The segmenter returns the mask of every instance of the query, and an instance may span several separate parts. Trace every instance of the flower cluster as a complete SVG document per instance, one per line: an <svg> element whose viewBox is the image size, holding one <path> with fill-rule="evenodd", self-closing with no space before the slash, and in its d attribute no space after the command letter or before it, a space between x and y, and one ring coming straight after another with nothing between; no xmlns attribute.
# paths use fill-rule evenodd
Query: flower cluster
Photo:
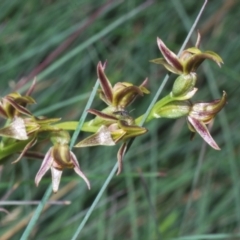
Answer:
<svg viewBox="0 0 240 240"><path fill-rule="evenodd" d="M57 118L36 117L27 109L27 105L35 103L35 100L29 96L30 92L33 90L35 82L25 96L23 96L18 93L12 93L2 98L0 102L0 110L1 116L7 119L6 126L0 129L0 136L2 136L2 141L0 147L0 159L19 151L21 152L18 158L13 163L17 162L25 155L27 155L29 149L35 145L39 139L50 138L54 145L54 146L49 149L45 156L39 171L36 176L35 182L37 186L41 179L48 169L51 167L53 191L57 192L63 168L73 168L76 173L85 181L90 190L90 183L80 169L79 164L76 157L72 151L71 152L68 145L70 138L68 132L63 131L59 128L54 126L53 124L61 120Z"/></svg>
<svg viewBox="0 0 240 240"><path fill-rule="evenodd" d="M25 95L14 92L7 95L0 100L0 117L6 120L5 125L0 130L0 135L2 138L0 145L0 160L14 153L20 152L19 156L13 163L17 162L24 156L29 155L29 149L42 140L50 140L53 145L49 149L45 155L39 170L35 178L35 183L38 186L42 178L49 169L51 169L52 177L52 187L54 192L58 192L61 176L64 169L73 169L85 182L90 190L90 184L87 178L81 170L77 159L75 155L69 147L70 136L68 131L76 129L78 122L61 122L59 118L49 118L42 116L36 116L28 109L28 105L35 104L35 100L30 96L35 86L35 81ZM220 67L223 62L220 56L211 51L205 51L203 52L199 50L200 38L199 33L195 47L189 48L183 51L179 57L170 50L167 47L159 37L157 43L163 57L150 61L157 64L161 64L169 71L178 75L169 94L161 99L153 106L147 119L147 122L155 118L175 118L186 117L188 126L193 135L197 132L213 149L221 150L212 137L207 126L224 106L227 100L226 92L224 90L221 98L210 102L192 102L191 99L196 93L198 89L195 87L197 80L197 70L201 63L206 59L214 60ZM131 116L127 108L136 99L150 93L146 86L149 79L145 79L138 87L129 82L118 82L114 85L112 85L105 73L106 63L99 62L97 66L97 73L101 88L98 91L100 99L108 105L103 110L92 109L88 109L88 113L95 115L93 119L84 123L81 130L93 133L75 145L76 148L80 148L96 146L114 146L121 142L122 144L117 152L118 168L117 175L121 173L123 158L127 150L129 140L147 133L147 128L138 125L142 116L136 119Z"/></svg>
<svg viewBox="0 0 240 240"><path fill-rule="evenodd" d="M115 145L122 140L123 143L119 149L117 156L118 162L118 170L117 175L120 174L122 167L122 160L127 148L127 140L134 137L139 136L147 132L146 128L136 125L135 121L129 114L126 108L128 106L135 100L137 96L142 96L150 92L146 89L147 79L139 86L135 86L130 83L126 82L120 82L116 83L113 87L104 72L105 64L103 66L100 61L97 67L98 78L100 82L101 88L99 91L99 95L102 100L109 106L101 111L93 109L89 109L88 112L96 116L93 120L86 124L98 130L94 134L90 136L78 143L75 147L87 147L101 145L110 146Z"/></svg>
<svg viewBox="0 0 240 240"><path fill-rule="evenodd" d="M210 102L205 102L193 103L190 99L194 96L198 89L195 86L197 79L197 75L196 70L205 59L209 59L215 61L220 67L223 62L220 56L211 51L200 52L199 48L200 41L200 35L198 32L198 38L195 47L189 48L182 52L179 57L169 49L167 47L160 38L157 38L158 46L164 58L160 58L152 60L153 63L161 64L169 71L175 74L179 75L174 82L172 89L169 95L157 102L151 111L149 118L178 118L183 116L187 116L187 121L189 128L193 133L197 132L211 147L217 150L221 150L212 137L206 125L211 122L219 111L223 108L227 101L226 91L224 91L221 99L214 100Z"/></svg>

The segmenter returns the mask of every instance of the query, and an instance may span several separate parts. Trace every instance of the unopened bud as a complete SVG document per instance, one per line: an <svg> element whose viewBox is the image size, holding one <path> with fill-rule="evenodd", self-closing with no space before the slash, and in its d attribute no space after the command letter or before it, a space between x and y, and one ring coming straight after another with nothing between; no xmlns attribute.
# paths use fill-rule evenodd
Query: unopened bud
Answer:
<svg viewBox="0 0 240 240"><path fill-rule="evenodd" d="M176 97L185 95L189 92L193 90L196 83L197 78L196 73L190 73L186 75L180 75L175 81L172 89L172 93L173 97Z"/></svg>
<svg viewBox="0 0 240 240"><path fill-rule="evenodd" d="M152 114L153 112L153 117L158 118L179 118L188 115L190 110L191 110L191 106L189 102L187 101L173 101L169 103L158 109L153 109Z"/></svg>

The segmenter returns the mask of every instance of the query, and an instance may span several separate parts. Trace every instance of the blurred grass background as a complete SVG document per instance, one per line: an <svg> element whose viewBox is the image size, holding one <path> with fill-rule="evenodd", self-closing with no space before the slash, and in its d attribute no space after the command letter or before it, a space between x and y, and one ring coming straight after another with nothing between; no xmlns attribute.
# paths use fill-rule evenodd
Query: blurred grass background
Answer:
<svg viewBox="0 0 240 240"><path fill-rule="evenodd" d="M209 1L197 28L202 34L201 50L214 50L223 58L224 64L221 69L211 62L206 62L198 70L198 93L193 97L196 101L220 98L224 89L228 94L228 103L225 108L217 117L211 133L222 150L216 151L205 145L200 137L196 136L193 141L189 141L190 134L185 119L172 120L160 119L151 122L145 126L149 129L149 133L135 140L124 160L124 169L121 175L114 177L80 235L79 239L93 239L114 240L126 238L136 240L147 239L240 239L230 235L240 233L240 218L239 145L240 141L239 128L239 57L240 38L239 33L239 16L240 6L236 0ZM32 78L37 74L38 82L33 97L37 100L37 105L30 107L34 114L52 117L60 117L64 120L78 120L81 114L97 78L96 67L98 61L108 60L106 73L113 84L119 81L128 81L138 85L148 76L151 94L137 100L129 109L135 117L144 113L167 72L161 66L149 63L150 60L161 56L156 43L156 37L160 36L171 50L178 52L204 1L142 1L138 0L124 1L62 0L20 1L0 1L0 93L1 97L12 91L24 91ZM118 146L110 148L102 147L75 149L82 169L91 181L92 188L89 192L82 180L72 171L64 171L59 192L52 195L51 200L58 201L58 205L47 205L29 238L37 240L44 239L70 240L115 163ZM10 165L16 154L1 166L0 194L2 207L10 213L0 212L0 233L1 239L19 240L36 206L26 201L36 201L41 199L51 180L50 172L45 176L37 189L34 184L34 178L42 162L25 158L15 165ZM170 91L175 76L172 75L161 97ZM49 147L49 142L34 147L44 154ZM92 107L100 109L106 106L96 97ZM189 47L195 43L196 35L195 31ZM70 205L63 205L63 201L71 201ZM88 135L81 133L79 140ZM11 201L17 201L15 205L10 205Z"/></svg>

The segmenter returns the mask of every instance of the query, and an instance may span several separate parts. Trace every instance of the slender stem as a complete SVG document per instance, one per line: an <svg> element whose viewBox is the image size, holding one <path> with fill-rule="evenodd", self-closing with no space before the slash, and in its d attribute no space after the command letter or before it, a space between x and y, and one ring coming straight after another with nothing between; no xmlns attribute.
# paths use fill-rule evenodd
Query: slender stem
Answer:
<svg viewBox="0 0 240 240"><path fill-rule="evenodd" d="M117 162L108 176L106 180L100 190L98 194L94 200L91 206L79 226L71 240L76 240L79 234L85 225L86 223L93 211L100 199L102 195L107 187L109 183L113 177L118 168L118 164Z"/></svg>
<svg viewBox="0 0 240 240"><path fill-rule="evenodd" d="M187 204L185 208L183 217L182 222L182 226L181 224L180 229L179 236L181 236L185 229L186 224L188 223L187 218L188 214L192 204L193 199L194 191L196 188L197 184L199 180L202 167L204 158L206 151L206 146L207 146L205 142L203 142L199 156L197 163L196 169L195 170L194 177L192 183L190 192L190 196L188 199Z"/></svg>
<svg viewBox="0 0 240 240"><path fill-rule="evenodd" d="M170 97L170 95L168 95L166 96L161 99L156 103L153 105L156 106L156 104L158 109L159 109L165 105L169 102L173 101L173 98ZM143 123L142 122L145 117L145 114L142 115L135 120L135 122L137 125L141 125L142 127ZM144 122L149 122L151 120L155 118L153 114L150 112L154 109L152 107L151 109L148 116L147 117Z"/></svg>
<svg viewBox="0 0 240 240"><path fill-rule="evenodd" d="M87 114L87 109L89 109L93 100L99 86L99 80L97 80L91 94L87 103L84 109L82 116L81 116L77 126L75 130L71 139L70 145L70 149L71 149L76 141L77 138L80 132L85 120L88 113Z"/></svg>
<svg viewBox="0 0 240 240"><path fill-rule="evenodd" d="M20 240L24 240L28 239L29 234L30 236L31 231L35 225L42 211L42 210L47 202L52 192L52 185L50 184L43 197L42 200L39 204L33 216L27 226L23 234L20 239Z"/></svg>
<svg viewBox="0 0 240 240"><path fill-rule="evenodd" d="M60 123L59 123L52 125L57 128L61 128L63 130L75 131L78 127L79 123L79 121L68 121ZM99 128L99 126L96 127L96 126L89 125L89 122L83 122L85 123L81 124L81 131L88 132L96 132ZM84 112L86 112L85 110L87 110L86 107L85 109Z"/></svg>

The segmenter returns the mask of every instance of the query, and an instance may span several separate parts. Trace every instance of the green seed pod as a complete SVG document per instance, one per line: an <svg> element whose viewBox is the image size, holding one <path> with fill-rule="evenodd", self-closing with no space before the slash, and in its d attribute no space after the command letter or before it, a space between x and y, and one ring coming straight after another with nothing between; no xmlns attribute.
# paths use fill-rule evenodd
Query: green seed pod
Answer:
<svg viewBox="0 0 240 240"><path fill-rule="evenodd" d="M195 73L190 73L186 75L180 75L175 81L172 90L173 97L176 97L185 95L189 92L192 91L196 83L197 77Z"/></svg>

